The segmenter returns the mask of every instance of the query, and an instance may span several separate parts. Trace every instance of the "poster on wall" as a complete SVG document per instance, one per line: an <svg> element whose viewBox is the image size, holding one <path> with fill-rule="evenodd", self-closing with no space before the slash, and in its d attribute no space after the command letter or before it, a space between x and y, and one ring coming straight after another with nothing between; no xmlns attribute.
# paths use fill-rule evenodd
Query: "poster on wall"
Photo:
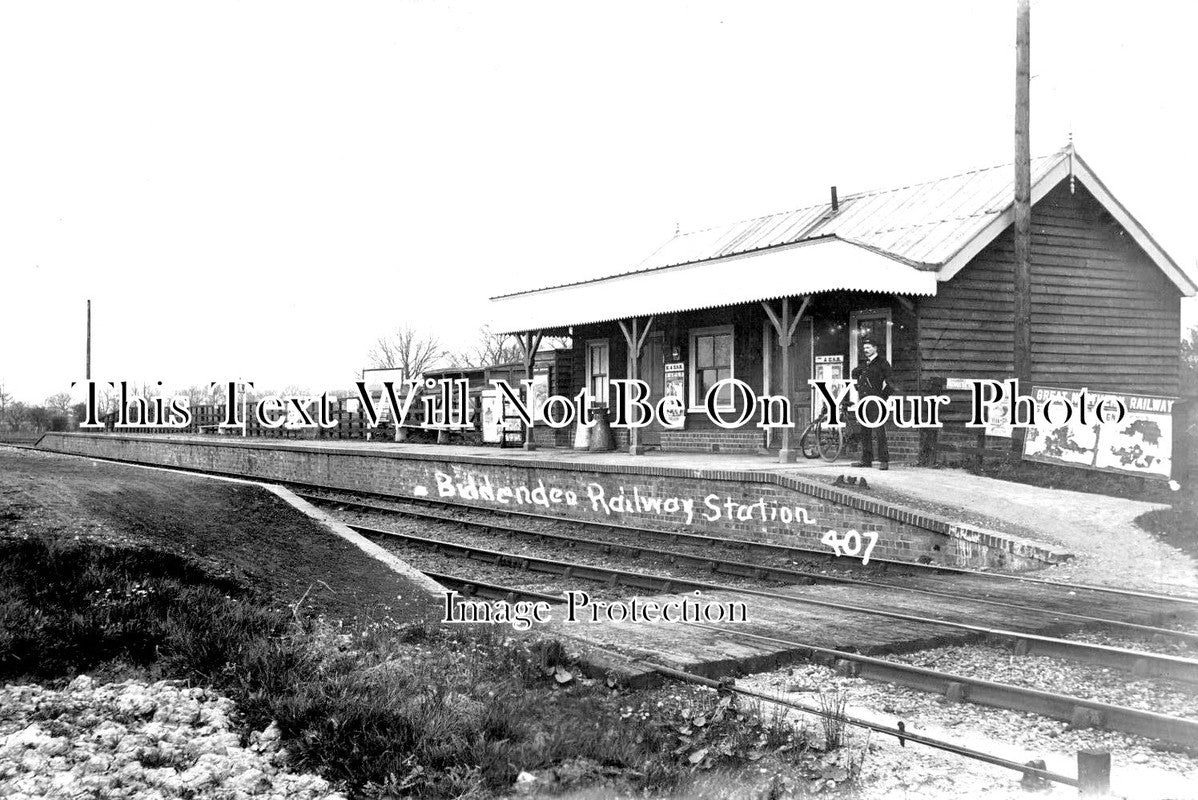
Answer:
<svg viewBox="0 0 1198 800"><path fill-rule="evenodd" d="M543 408L549 396L549 367L537 368L533 375L532 380L528 405L535 421L543 421Z"/></svg>
<svg viewBox="0 0 1198 800"><path fill-rule="evenodd" d="M1089 413L1086 425L1079 424L1079 414L1074 413L1069 421L1059 425L1051 424L1027 428L1022 458L1033 461L1073 466L1102 471L1167 479L1171 476L1173 428L1172 411L1175 399L1148 395L1091 393L1081 390L1034 386L1031 392L1038 409L1053 400L1053 413L1064 415L1064 403L1077 410L1082 391L1087 393L1087 410L1091 412L1100 401L1106 399L1108 408L1121 400L1128 411L1121 421L1098 424L1094 421L1095 413Z"/></svg>
<svg viewBox="0 0 1198 800"><path fill-rule="evenodd" d="M814 379L831 383L844 380L844 357L840 355L827 355L823 356L816 356L813 374ZM818 419L824 412L823 403L819 392L812 390L812 419Z"/></svg>
<svg viewBox="0 0 1198 800"><path fill-rule="evenodd" d="M663 414L666 424L678 428L684 427L686 418L685 407L685 362L666 362L664 366L664 397L676 397L677 401L663 405Z"/></svg>
<svg viewBox="0 0 1198 800"><path fill-rule="evenodd" d="M1011 439L1013 435L1013 428L1010 418L1010 404L1002 404L997 407L987 409L985 435ZM949 391L972 391L972 387L981 379L951 377L946 379L945 389Z"/></svg>
<svg viewBox="0 0 1198 800"><path fill-rule="evenodd" d="M503 411L503 400L498 390L490 389L481 392L481 409L482 417L480 425L484 442L495 443L502 441Z"/></svg>

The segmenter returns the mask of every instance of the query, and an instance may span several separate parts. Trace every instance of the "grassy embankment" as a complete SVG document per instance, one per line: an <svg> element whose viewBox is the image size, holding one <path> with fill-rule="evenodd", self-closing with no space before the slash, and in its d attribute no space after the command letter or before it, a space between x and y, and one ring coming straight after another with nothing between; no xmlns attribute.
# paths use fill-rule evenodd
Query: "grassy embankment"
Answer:
<svg viewBox="0 0 1198 800"><path fill-rule="evenodd" d="M499 629L443 628L425 621L397 623L367 598L346 602L353 575L368 585L370 564L331 569L339 554L308 552L309 539L300 535L282 544L290 561L238 528L261 533L263 527L296 525L287 508L255 491L142 472L134 489L105 484L94 468L75 475L70 467L55 475L54 501L78 477L77 495L118 543L66 536L45 526L24 526L47 490L31 489L4 510L0 534L0 681L56 681L85 671L102 678L178 678L217 689L235 699L248 732L277 720L296 769L318 772L360 796L477 797L507 794L520 771L535 773L544 789L680 796L722 796L731 783L755 786L750 796L792 796L820 777L846 778L847 752L827 753L818 725L809 734L787 722L700 691L677 687L632 693L576 677L559 647L538 645ZM312 593L293 591L305 577L304 567L330 579ZM282 570L253 576L258 561L275 559ZM185 508L198 494L208 512L201 516ZM279 593L289 590L306 602L280 603ZM308 602L322 594L320 617ZM119 480L122 467L99 467ZM312 548L328 547L323 537Z"/></svg>

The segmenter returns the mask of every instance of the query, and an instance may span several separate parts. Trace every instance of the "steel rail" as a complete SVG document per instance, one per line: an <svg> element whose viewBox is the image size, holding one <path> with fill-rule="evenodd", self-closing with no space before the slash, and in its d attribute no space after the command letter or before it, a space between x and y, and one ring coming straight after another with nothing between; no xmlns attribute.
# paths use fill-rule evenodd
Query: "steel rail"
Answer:
<svg viewBox="0 0 1198 800"><path fill-rule="evenodd" d="M1131 733L1180 745L1192 751L1198 748L1198 720L1189 719L1031 688L1012 685L928 669L860 654L812 645L782 637L769 636L698 623L683 623L691 626L731 636L791 647L810 661L837 666L846 661L854 666L846 672L855 677L898 684L923 691L943 694L953 700L1034 713L1068 721L1078 727L1094 727Z"/></svg>
<svg viewBox="0 0 1198 800"><path fill-rule="evenodd" d="M1182 746L1191 751L1198 747L1198 721L1037 689L964 676L785 638L757 634L701 623L688 622L681 624L727 637L761 641L786 647L786 654L814 663L836 668L838 672L871 681L891 683L924 692L943 695L955 701L1031 713L1067 721L1079 727L1094 727L1138 735ZM559 603L562 598L487 583L499 596L528 595ZM643 664L671 677L679 677L671 673L691 674L652 662L643 657L627 656L632 662ZM727 685L728 680L702 678L706 685L714 687ZM874 729L901 738L910 738L905 731ZM451 577L452 581L462 584L473 583L469 578ZM1012 769L1025 770L1027 766L1008 761ZM785 705L795 702L779 698ZM795 708L809 709L794 703Z"/></svg>
<svg viewBox="0 0 1198 800"><path fill-rule="evenodd" d="M1198 661L1172 656L1061 639L1047 636L902 613L749 588L738 587L686 578L659 575L504 552L470 545L363 526L349 524L350 528L366 535L397 538L439 551L443 550L469 557L477 555L495 564L607 583L613 586L622 585L658 592L671 592L680 587L736 593L860 614L961 630L982 636L1013 642L1015 650L1020 655L1038 654L1128 670L1138 673L1198 682Z"/></svg>
<svg viewBox="0 0 1198 800"><path fill-rule="evenodd" d="M247 481L377 497L399 502L441 505L503 515L521 516L534 519L585 526L594 526L632 533L666 534L670 536L709 539L700 535L585 520L506 509L501 510L438 498L420 498L353 488L344 488L300 481L271 479L218 470L210 470L77 453L66 453L30 445L0 442L0 446L84 459L153 467L166 470L203 475L218 475ZM973 576L998 581L1013 581L1039 584L1058 588L1088 591L1176 603L1186 607L1190 613L1198 613L1198 597L1145 592L1114 587L1053 581L1024 575L988 572L958 567L876 558L870 563L915 573L942 573ZM839 558L828 551L727 537L716 541L731 547L741 547L797 553L835 562Z"/></svg>
<svg viewBox="0 0 1198 800"><path fill-rule="evenodd" d="M553 540L572 545L576 544L609 553L615 550L627 551L634 558L646 554L667 559L672 563L680 562L740 577L753 578L774 577L801 583L807 579L811 581L893 589L905 592L970 602L1107 627L1198 644L1198 634L1120 620L1036 607L970 595L858 578L825 575L821 573L691 554L677 551L633 545L521 528L496 522L488 522L450 517L435 513L410 509L399 509L356 501L338 500L301 493L299 497L312 502L398 515L506 533L512 536ZM672 537L670 533L658 532L658 538ZM714 543L720 541L710 537L709 542Z"/></svg>
<svg viewBox="0 0 1198 800"><path fill-rule="evenodd" d="M553 595L532 590L520 589L442 573L423 571L425 575L441 584L453 587L461 587L463 596L468 597L479 596L502 600L511 603L517 598L526 598L555 603L565 603L565 598L561 595Z"/></svg>
<svg viewBox="0 0 1198 800"><path fill-rule="evenodd" d="M748 697L823 717L843 719L846 723L882 734L893 736L903 743L908 741L946 752L1019 772L1023 774L1073 787L1079 787L1079 779L1024 764L904 729L902 730L847 714L838 714L768 693L740 687L733 680L715 680L643 659L637 661L667 677L713 689L719 692L732 692Z"/></svg>
<svg viewBox="0 0 1198 800"><path fill-rule="evenodd" d="M645 534L695 540L707 543L713 541L730 548L755 549L808 556L855 568L861 567L852 560L845 560L825 550L729 537L716 538L703 535L588 520L509 509L495 509L463 502L427 497L411 497L363 490L343 489L298 482L283 482L288 485L303 486L331 492L338 492L382 498L394 501L424 505L438 505L486 513L588 527L603 528L630 534ZM1061 589L1086 591L1174 603L1186 607L1187 611L1198 614L1198 597L1147 592L1099 585L1063 582L1010 573L997 573L945 565L927 564L883 558L870 558L871 565L913 573L933 574L937 573L969 576L1001 582L1007 581L1038 584Z"/></svg>

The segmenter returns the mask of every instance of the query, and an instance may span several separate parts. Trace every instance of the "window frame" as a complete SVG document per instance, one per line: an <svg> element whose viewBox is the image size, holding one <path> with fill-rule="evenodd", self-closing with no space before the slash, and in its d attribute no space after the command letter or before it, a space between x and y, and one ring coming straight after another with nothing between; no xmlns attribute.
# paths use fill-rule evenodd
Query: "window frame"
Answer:
<svg viewBox="0 0 1198 800"><path fill-rule="evenodd" d="M697 366L698 349L696 342L697 338L704 336L715 336L726 334L730 337L729 360L729 378L736 378L735 363L736 358L735 353L736 348L735 325L730 324L689 330L688 336L688 412L704 412L703 398L696 398L698 364ZM723 411L730 411L735 409L734 401L722 405L717 402L716 409Z"/></svg>
<svg viewBox="0 0 1198 800"><path fill-rule="evenodd" d="M593 348L600 347L604 350L605 370L603 377L603 392L601 397L593 397L593 402L607 406L609 401L611 373L610 346L610 341L607 337L598 339L590 339L585 341L585 358L586 380L585 387L588 393L594 395L592 388L592 382L596 375L593 369L592 358Z"/></svg>

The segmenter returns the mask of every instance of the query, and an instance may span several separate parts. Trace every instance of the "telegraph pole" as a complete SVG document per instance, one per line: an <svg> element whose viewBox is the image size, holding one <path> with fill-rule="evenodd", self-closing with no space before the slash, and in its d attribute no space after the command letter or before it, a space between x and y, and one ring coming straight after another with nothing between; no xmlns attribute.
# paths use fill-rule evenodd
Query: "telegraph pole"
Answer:
<svg viewBox="0 0 1198 800"><path fill-rule="evenodd" d="M1030 0L1017 0L1016 51L1014 218L1014 273L1013 366L1022 393L1030 392L1031 372L1031 208L1030 153ZM1014 448L1022 450L1022 435L1015 435L1012 443Z"/></svg>
<svg viewBox="0 0 1198 800"><path fill-rule="evenodd" d="M91 377L91 331L92 325L91 302L88 298L87 305L86 347L86 367L85 378L90 381Z"/></svg>

